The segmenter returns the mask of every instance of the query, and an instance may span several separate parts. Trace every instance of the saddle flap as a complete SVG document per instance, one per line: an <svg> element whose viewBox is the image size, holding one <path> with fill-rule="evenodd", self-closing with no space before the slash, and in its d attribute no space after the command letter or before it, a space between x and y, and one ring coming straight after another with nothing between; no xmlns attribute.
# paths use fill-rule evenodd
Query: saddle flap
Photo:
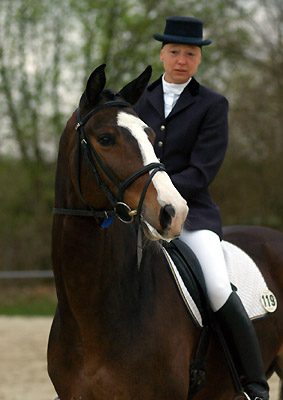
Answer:
<svg viewBox="0 0 283 400"><path fill-rule="evenodd" d="M194 316L193 320L198 327L208 323L209 319L209 313L210 307L205 285L204 277L198 260L192 250L183 242L179 239L175 239L170 242L164 242L163 247L170 257L168 264L169 270L174 279L174 280L178 287L180 293L181 287L182 285L178 276L175 276L179 274L181 279L188 291L187 296L190 295L201 316L200 320L197 315L197 324ZM189 303L188 299L186 302L187 308L194 308L194 304L192 307ZM190 317L195 313L194 310L189 310ZM170 266L170 258L174 264ZM184 295L182 295L183 301L184 299Z"/></svg>

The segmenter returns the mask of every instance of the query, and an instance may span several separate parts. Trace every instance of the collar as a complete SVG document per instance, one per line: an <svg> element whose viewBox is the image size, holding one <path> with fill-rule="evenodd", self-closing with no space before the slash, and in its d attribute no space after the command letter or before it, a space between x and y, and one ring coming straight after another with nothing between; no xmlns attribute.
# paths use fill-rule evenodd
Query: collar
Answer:
<svg viewBox="0 0 283 400"><path fill-rule="evenodd" d="M192 78L191 78L186 82L181 84L171 83L166 82L164 78L165 74L162 75L162 80L163 90L164 94L171 94L179 96L185 88L188 85Z"/></svg>
<svg viewBox="0 0 283 400"><path fill-rule="evenodd" d="M199 93L200 85L197 80L196 80L193 76L185 89L186 91L189 90L190 94L193 96L197 96ZM157 80L150 84L147 89L149 92L153 91L157 86L161 85L162 88L162 76L160 76Z"/></svg>

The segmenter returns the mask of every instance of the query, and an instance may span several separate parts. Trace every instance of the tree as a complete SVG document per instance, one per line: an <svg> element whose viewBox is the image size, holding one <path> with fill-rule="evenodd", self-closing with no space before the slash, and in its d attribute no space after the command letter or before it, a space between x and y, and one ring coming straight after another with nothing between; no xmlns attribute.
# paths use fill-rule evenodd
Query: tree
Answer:
<svg viewBox="0 0 283 400"><path fill-rule="evenodd" d="M282 112L283 82L282 70L283 64L283 5L281 1L275 0L270 1L260 0L251 10L251 14L246 16L246 20L249 27L250 34L253 39L249 46L239 69L235 67L230 87L230 146L222 174L215 188L215 195L220 197L226 223L243 224L250 223L266 225L279 229L283 228L283 188L282 181L283 159L283 140L282 136L283 116ZM228 193L233 193L234 198L239 201L232 201Z"/></svg>
<svg viewBox="0 0 283 400"><path fill-rule="evenodd" d="M45 147L49 145L54 135L62 125L61 99L59 94L60 88L59 84L62 72L62 61L64 25L61 24L62 15L64 11L64 7L56 8L54 2L14 0L12 8L9 1L1 0L0 60L1 94L3 105L0 110L1 116L5 123L6 132L2 132L2 149L9 139L13 140L15 151L18 157L26 164L34 162L42 166L48 157Z"/></svg>

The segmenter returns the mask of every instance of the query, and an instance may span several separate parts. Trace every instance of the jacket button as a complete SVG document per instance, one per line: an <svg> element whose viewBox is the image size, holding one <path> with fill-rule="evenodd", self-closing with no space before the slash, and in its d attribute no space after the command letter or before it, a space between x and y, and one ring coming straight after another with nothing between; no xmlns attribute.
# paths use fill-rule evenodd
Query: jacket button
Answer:
<svg viewBox="0 0 283 400"><path fill-rule="evenodd" d="M165 125L161 125L160 129L162 130L160 131L164 131L165 129Z"/></svg>
<svg viewBox="0 0 283 400"><path fill-rule="evenodd" d="M158 142L158 147L162 147L163 146L163 142L161 141Z"/></svg>

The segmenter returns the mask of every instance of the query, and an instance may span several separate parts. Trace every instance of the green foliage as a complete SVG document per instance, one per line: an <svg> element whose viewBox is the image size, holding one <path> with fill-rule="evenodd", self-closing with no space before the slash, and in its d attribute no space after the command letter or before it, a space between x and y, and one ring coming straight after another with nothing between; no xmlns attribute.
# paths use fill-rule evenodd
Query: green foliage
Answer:
<svg viewBox="0 0 283 400"><path fill-rule="evenodd" d="M11 269L17 270L26 269L51 269L50 250L50 242L52 218L53 198L53 185L55 170L54 165L47 165L43 168L34 163L28 166L14 160L7 160L0 162L0 184L2 189L0 195L1 210L0 215L0 248L1 260L0 269L4 270Z"/></svg>
<svg viewBox="0 0 283 400"><path fill-rule="evenodd" d="M283 206L282 202L283 190L283 185L280 184L282 172L282 158L275 157L268 162L268 167L260 163L251 161L243 155L233 154L233 150L230 148L223 166L217 178L212 186L212 191L213 197L216 202L221 208L224 225L261 225L270 227L279 230L283 231Z"/></svg>
<svg viewBox="0 0 283 400"><path fill-rule="evenodd" d="M53 283L46 282L26 282L24 283L16 280L13 282L0 282L0 315L16 316L17 315L33 317L31 316L50 316L54 315L57 302L54 285Z"/></svg>

